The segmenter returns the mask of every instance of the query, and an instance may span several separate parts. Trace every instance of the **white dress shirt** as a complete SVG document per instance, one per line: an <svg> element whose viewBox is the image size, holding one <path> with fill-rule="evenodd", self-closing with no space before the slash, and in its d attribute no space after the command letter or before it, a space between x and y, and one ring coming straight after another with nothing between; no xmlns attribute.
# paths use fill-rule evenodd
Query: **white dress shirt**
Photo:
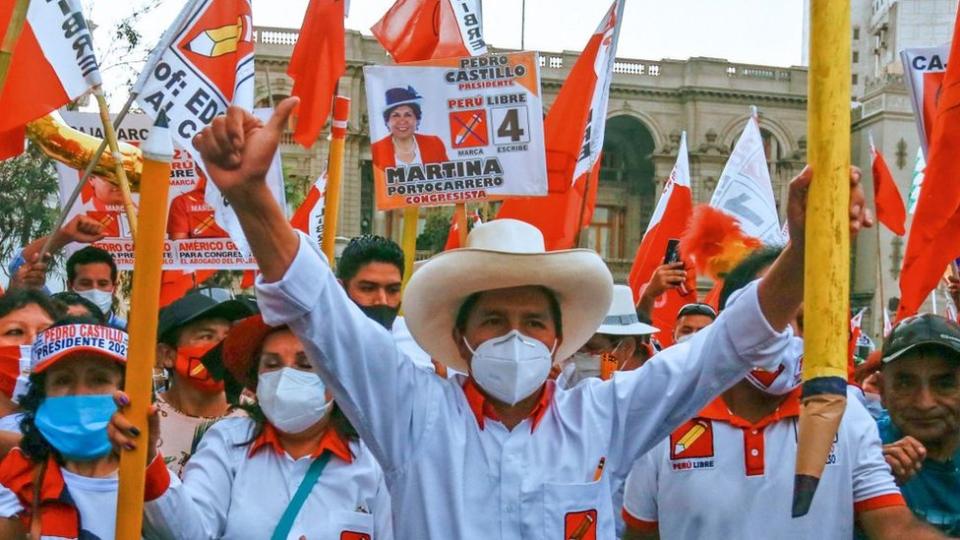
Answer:
<svg viewBox="0 0 960 540"><path fill-rule="evenodd" d="M588 381L568 391L557 390L540 416L524 420L512 430L490 417L481 426L465 396L462 376L442 380L401 355L390 333L368 318L348 299L316 247L302 236L297 256L281 280L271 283L257 280L258 301L265 320L270 325L287 324L304 344L306 352L340 406L384 470L393 505L396 537L406 539L476 539L525 540L569 538L584 521L592 520L596 538L614 538L614 510L611 504L611 476L625 477L634 461L754 367L773 369L790 334L774 332L760 311L755 284L706 329L671 351L670 359L658 354L637 371L617 373L610 381ZM606 462L600 481L594 479L601 458Z"/></svg>

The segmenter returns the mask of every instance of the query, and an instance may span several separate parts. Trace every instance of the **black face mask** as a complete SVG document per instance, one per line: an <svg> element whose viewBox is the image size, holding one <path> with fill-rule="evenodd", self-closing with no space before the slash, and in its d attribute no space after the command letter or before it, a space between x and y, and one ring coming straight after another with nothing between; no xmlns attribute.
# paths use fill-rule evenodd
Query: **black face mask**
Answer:
<svg viewBox="0 0 960 540"><path fill-rule="evenodd" d="M384 305L362 306L357 305L366 316L379 324L389 331L398 315L399 307L396 308Z"/></svg>

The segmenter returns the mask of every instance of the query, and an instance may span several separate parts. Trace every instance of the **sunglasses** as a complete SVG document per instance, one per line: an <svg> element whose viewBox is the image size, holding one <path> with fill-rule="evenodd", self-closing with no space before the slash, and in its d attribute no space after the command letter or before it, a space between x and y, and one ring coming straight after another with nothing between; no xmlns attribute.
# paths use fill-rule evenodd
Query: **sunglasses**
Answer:
<svg viewBox="0 0 960 540"><path fill-rule="evenodd" d="M700 315L707 316L713 319L717 318L717 312L712 306L702 303L692 303L683 306L679 311L677 317L678 318L691 315Z"/></svg>

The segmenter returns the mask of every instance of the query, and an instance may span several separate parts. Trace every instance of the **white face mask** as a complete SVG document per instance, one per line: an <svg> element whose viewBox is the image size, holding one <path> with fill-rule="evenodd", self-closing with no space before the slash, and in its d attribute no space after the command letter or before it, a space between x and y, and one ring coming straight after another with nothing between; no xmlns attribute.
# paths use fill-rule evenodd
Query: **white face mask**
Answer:
<svg viewBox="0 0 960 540"><path fill-rule="evenodd" d="M80 296L90 301L96 305L105 316L109 316L112 309L113 297L113 293L94 288L84 291L74 291Z"/></svg>
<svg viewBox="0 0 960 540"><path fill-rule="evenodd" d="M803 339L793 336L790 340L782 356L781 364L775 373L759 370L753 370L747 376L747 380L757 388L770 395L784 395L790 392L800 385L802 380Z"/></svg>
<svg viewBox="0 0 960 540"><path fill-rule="evenodd" d="M595 377L599 378L601 374L601 356L597 354L593 354L584 352L577 352L571 356L568 362L574 364L575 368L575 372L578 380L589 377Z"/></svg>
<svg viewBox="0 0 960 540"><path fill-rule="evenodd" d="M688 341L694 337L695 333L689 333L691 334L686 334L682 336L677 337L675 341L675 343L682 343Z"/></svg>
<svg viewBox="0 0 960 540"><path fill-rule="evenodd" d="M513 405L533 394L546 380L551 367L553 352L540 341L523 335L516 329L504 335L484 341L474 351L464 338L466 346L473 354L471 368L473 378L485 391L498 400L508 404Z"/></svg>
<svg viewBox="0 0 960 540"><path fill-rule="evenodd" d="M324 384L317 374L287 367L281 369L259 374L256 394L260 406L268 420L278 429L285 433L301 433L321 420L332 406L332 402L326 399Z"/></svg>

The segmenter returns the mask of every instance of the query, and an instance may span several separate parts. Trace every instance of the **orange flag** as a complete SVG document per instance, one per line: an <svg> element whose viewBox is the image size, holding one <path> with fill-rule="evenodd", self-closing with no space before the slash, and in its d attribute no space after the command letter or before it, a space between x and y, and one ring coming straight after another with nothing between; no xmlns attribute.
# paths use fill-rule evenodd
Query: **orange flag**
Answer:
<svg viewBox="0 0 960 540"><path fill-rule="evenodd" d="M458 0L455 7L451 0L397 0L382 18L371 28L371 32L397 63L430 59L481 55L487 52L483 36L480 0Z"/></svg>
<svg viewBox="0 0 960 540"><path fill-rule="evenodd" d="M310 148L319 136L330 114L339 77L345 72L346 63L345 59L344 0L310 0L297 41L292 54L287 72L294 81L291 95L300 97L301 101L296 114L296 126L293 136L294 140L306 148Z"/></svg>
<svg viewBox="0 0 960 540"><path fill-rule="evenodd" d="M932 134L923 188L920 193L908 240L900 281L901 299L897 314L898 320L916 313L926 297L937 285L947 265L960 255L960 191L956 187L956 181L960 176L960 160L956 159L956 152L960 145L960 62L949 62L937 106L937 112ZM960 59L960 24L955 24L950 57Z"/></svg>
<svg viewBox="0 0 960 540"><path fill-rule="evenodd" d="M904 202L882 154L875 146L871 135L870 138L870 147L872 159L872 171L877 219L898 236L903 236L905 232L906 212Z"/></svg>
<svg viewBox="0 0 960 540"><path fill-rule="evenodd" d="M577 231L590 225L597 193L609 90L624 5L623 0L616 0L594 33L565 81L544 122L549 192L547 197L506 200L496 217L518 219L534 225L544 234L547 250L568 249L574 247Z"/></svg>

